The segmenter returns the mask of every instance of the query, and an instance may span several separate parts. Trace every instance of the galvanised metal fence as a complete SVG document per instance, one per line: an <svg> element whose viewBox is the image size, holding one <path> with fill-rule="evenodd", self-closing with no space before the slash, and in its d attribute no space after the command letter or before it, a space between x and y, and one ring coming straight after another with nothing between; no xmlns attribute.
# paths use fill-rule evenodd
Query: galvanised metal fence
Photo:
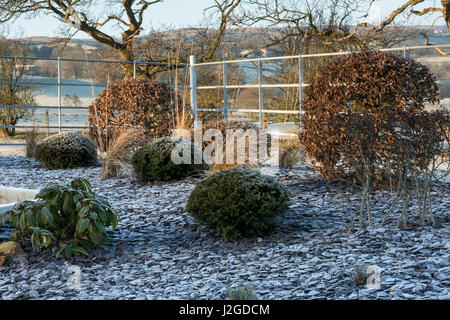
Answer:
<svg viewBox="0 0 450 320"><path fill-rule="evenodd" d="M311 54L303 54L291 56L283 56L230 60L200 63L196 63L196 57L191 55L189 64L159 63L154 62L138 61L100 60L56 58L28 57L0 56L0 59L29 60L48 60L57 62L57 79L56 83L38 82L12 82L16 85L26 85L30 86L39 85L46 86L50 85L57 86L58 93L56 106L42 105L38 106L20 105L0 105L0 109L11 108L57 110L58 122L56 126L44 125L34 126L38 129L56 129L59 133L63 130L80 130L87 128L84 126L64 126L61 121L65 110L88 110L88 106L63 106L62 99L62 89L65 84L62 74L62 64L66 62L122 64L132 64L134 79L137 75L137 66L142 65L161 65L188 68L189 72L189 86L170 86L176 90L190 90L190 104L193 110L195 126L198 121L200 112L222 112L226 120L229 114L234 112L243 113L257 113L260 127L264 127L264 115L268 113L275 114L302 114L303 96L304 88L308 86L304 78L304 62L305 58L326 57L350 54L351 51L343 52ZM264 74L263 62L284 60L293 59L298 60L298 80L293 83L279 83L271 84L263 82ZM298 89L298 106L294 110L264 109L264 89L272 89L275 88L291 88ZM257 84L229 84L228 77L228 65L240 63L256 63ZM252 109L230 108L228 101L228 89L242 89L251 88L257 89L258 97L258 108ZM221 85L198 86L197 69L204 66L221 66L223 77ZM210 90L213 89L223 90L223 108L199 108L197 98L198 90ZM423 49L444 48L449 48L450 44L440 44L442 45L412 46L379 49L380 51L393 52L400 52L406 57L410 51ZM92 83L81 83L77 84L71 83L70 86L106 87L104 84ZM11 126L0 124L0 128L26 129L30 127L21 125ZM22 146L24 143L0 143L0 146ZM450 84L450 80L440 79L439 83ZM12 84L7 81L0 81L0 84Z"/></svg>
<svg viewBox="0 0 450 320"><path fill-rule="evenodd" d="M191 104L193 108L196 122L198 119L198 112L209 111L216 111L224 113L224 118L227 118L229 112L259 113L259 127L264 128L264 113L302 114L303 96L304 88L308 86L304 79L304 59L307 58L337 56L350 54L353 51L342 52L311 54L303 54L291 56L267 57L263 58L243 59L201 63L196 63L195 55L190 57L190 70ZM263 83L263 70L262 63L266 61L285 60L288 59L298 59L298 82L294 83L287 83L267 84ZM297 110L277 110L264 108L264 88L298 88L299 102ZM236 64L250 62L256 63L257 77L257 84L237 85L229 85L227 77L228 64ZM254 88L258 89L258 109L230 109L228 105L228 89L236 89L238 88ZM222 65L223 71L223 85L209 86L197 86L197 82L196 69L200 66ZM217 109L212 109L198 108L197 103L197 90L209 90L212 89L222 89L224 98L223 101L223 108ZM407 58L409 51L424 49L445 48L449 48L450 44L444 44L442 45L414 46L407 46L395 48L386 48L380 49L380 51L391 52L400 52ZM438 83L443 84L450 84L450 80L439 80ZM447 61L450 62L450 56Z"/></svg>
<svg viewBox="0 0 450 320"><path fill-rule="evenodd" d="M64 130L81 130L86 129L86 126L64 126L62 123L62 118L65 110L89 110L89 106L63 106L62 97L62 88L66 85L73 87L74 86L99 87L106 87L106 85L97 83L75 83L65 84L62 75L62 66L63 62L97 63L118 64L129 64L133 65L133 78L137 79L137 67L140 65L162 65L172 67L188 67L189 65L185 64L163 63L156 62L136 61L102 60L79 59L57 58L30 57L18 56L0 56L0 59L22 60L57 61L57 81L54 83L34 81L21 81L17 82L11 81L0 81L0 84L11 84L23 86L34 86L38 85L45 86L57 86L58 93L56 106L44 105L35 106L25 105L6 105L0 104L0 109L14 108L36 110L40 109L51 110L57 110L58 116L58 123L56 126L46 125L37 125L33 128L40 129L57 129L60 134ZM29 129L29 126L17 125L0 125L0 128L19 129ZM0 143L0 146L23 146L25 143ZM181 89L189 89L189 87L175 87L172 85L170 86L176 90Z"/></svg>

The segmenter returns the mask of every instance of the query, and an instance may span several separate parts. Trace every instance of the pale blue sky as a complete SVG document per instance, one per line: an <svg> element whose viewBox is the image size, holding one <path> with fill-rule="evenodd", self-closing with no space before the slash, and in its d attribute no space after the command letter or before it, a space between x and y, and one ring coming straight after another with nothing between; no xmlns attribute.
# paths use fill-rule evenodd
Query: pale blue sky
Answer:
<svg viewBox="0 0 450 320"><path fill-rule="evenodd" d="M144 28L148 30L151 27L157 28L163 25L171 27L178 27L193 26L201 20L204 9L212 5L213 0L167 0L152 6L145 18L146 22ZM21 18L14 23L14 28L9 28L13 36L58 36L62 23L57 21L53 16L42 16L28 19ZM368 18L369 22L375 23L386 17L394 9L400 6L406 0L376 0L371 10ZM407 21L411 24L423 24L428 25L432 23L437 14L420 17L416 17ZM429 6L439 6L440 1L434 0L426 0L424 4L417 6L417 10ZM89 38L84 34L80 32L74 37L79 38ZM444 24L442 18L437 21L436 25L440 25ZM118 35L117 30L111 34ZM105 30L110 32L114 30L108 29ZM402 22L401 17L398 22Z"/></svg>

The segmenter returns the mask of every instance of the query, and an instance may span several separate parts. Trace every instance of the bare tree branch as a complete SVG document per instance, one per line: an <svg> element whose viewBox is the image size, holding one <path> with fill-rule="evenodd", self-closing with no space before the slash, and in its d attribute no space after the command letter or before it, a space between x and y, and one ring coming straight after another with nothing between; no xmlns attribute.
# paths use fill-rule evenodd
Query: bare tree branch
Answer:
<svg viewBox="0 0 450 320"><path fill-rule="evenodd" d="M360 23L356 25L351 33L344 37L337 39L333 41L343 41L347 40L356 35L357 32L360 27L367 27L367 23ZM331 44L334 42L330 41L325 41L324 44Z"/></svg>
<svg viewBox="0 0 450 320"><path fill-rule="evenodd" d="M435 8L432 7L424 9L421 11L416 11L412 9L411 12L413 14L418 16L422 16L428 13L433 12L439 12L443 13L445 11L441 8Z"/></svg>
<svg viewBox="0 0 450 320"><path fill-rule="evenodd" d="M411 6L411 7L415 5L423 2L425 0L410 0L406 2L405 2L402 6L395 10L390 14L388 18L381 22L379 26L376 29L376 31L380 31L384 29L387 25L391 24L397 16L404 12L407 8Z"/></svg>
<svg viewBox="0 0 450 320"><path fill-rule="evenodd" d="M107 15L101 19L91 15L92 6L99 3L91 0L0 0L0 22L10 21L22 15L50 14L71 26L75 27L100 43L113 48L118 54L120 60L135 60L136 56L133 46L135 39L139 36L143 29L144 15L149 11L151 6L163 2L163 0L130 0L104 1L108 6ZM240 4L242 0L214 0L214 9L219 15L220 23L214 40L209 46L209 50L198 60L205 61L212 58L224 39L225 33L232 18L232 14ZM104 27L111 23L116 23L122 28L121 37L116 37L105 31ZM132 73L132 66L128 64L122 64L126 77L130 77ZM157 71L162 68L153 68ZM114 9L119 9L114 14Z"/></svg>

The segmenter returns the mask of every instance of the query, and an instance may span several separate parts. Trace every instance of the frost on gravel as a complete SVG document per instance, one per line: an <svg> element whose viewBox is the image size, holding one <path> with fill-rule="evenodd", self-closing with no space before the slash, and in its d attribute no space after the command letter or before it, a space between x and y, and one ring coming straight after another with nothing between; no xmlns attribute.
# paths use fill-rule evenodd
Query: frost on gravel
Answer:
<svg viewBox="0 0 450 320"><path fill-rule="evenodd" d="M19 157L0 157L0 184L31 188L42 188L47 182L67 183L77 176L91 180L95 192L109 200L122 218L115 232L110 231L107 245L101 250L93 251L90 258L78 257L69 262L55 259L53 248L34 253L29 245L24 245L26 255L7 262L0 270L0 299L223 299L227 285L249 284L260 299L450 299L450 215L450 201L447 193L437 189L434 201L437 223L436 227L411 228L396 231L394 222L378 229L347 232L341 217L332 201L335 195L313 172L305 168L272 172L274 176L288 185L294 195L291 210L275 232L263 238L254 238L224 243L205 228L199 228L184 211L189 194L194 187L196 179L149 185L142 185L130 179L100 180L100 167L65 170L45 170L35 161ZM351 276L357 263L376 265L381 268L381 289L354 288ZM382 220L376 213L387 205L388 198L381 192L374 197L375 222ZM12 229L0 227L0 241L7 241ZM70 284L77 266L80 273L80 287Z"/></svg>

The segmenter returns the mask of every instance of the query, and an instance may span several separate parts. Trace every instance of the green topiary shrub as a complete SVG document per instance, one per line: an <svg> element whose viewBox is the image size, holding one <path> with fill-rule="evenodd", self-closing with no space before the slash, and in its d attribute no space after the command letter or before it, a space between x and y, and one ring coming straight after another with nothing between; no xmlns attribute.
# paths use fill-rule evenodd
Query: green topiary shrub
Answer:
<svg viewBox="0 0 450 320"><path fill-rule="evenodd" d="M11 240L18 241L31 240L32 245L42 248L50 245L52 241L57 242L60 248L56 257L63 253L68 260L73 255L81 254L88 255L87 250L91 248L100 248L106 241L106 226L116 228L118 221L118 216L113 210L108 202L92 192L92 187L87 179L75 179L67 186L62 186L50 183L36 195L36 201L26 201L18 202L8 214L9 221L15 229L12 234ZM2 220L4 225L6 221L5 215Z"/></svg>
<svg viewBox="0 0 450 320"><path fill-rule="evenodd" d="M97 147L93 141L89 138L80 134L68 132L54 135L40 141L36 146L36 159L42 163L44 167L51 169L65 169L79 167L85 167L98 165L97 152Z"/></svg>
<svg viewBox="0 0 450 320"><path fill-rule="evenodd" d="M178 179L183 179L195 173L201 172L205 167L201 150L191 142L183 139L171 137L164 137L155 140L140 148L135 152L132 158L132 163L137 179L142 182L156 182L173 180ZM184 156L191 160L178 163L174 162L171 154L178 155L180 160ZM194 153L197 153L202 164L195 164ZM189 154L183 154L183 150L189 152Z"/></svg>
<svg viewBox="0 0 450 320"><path fill-rule="evenodd" d="M237 167L219 172L202 181L196 185L189 198L186 209L199 223L215 229L217 235L225 241L232 238L261 235L273 229L276 223L275 219L289 210L290 192L284 185L272 177L261 175L258 170L244 167Z"/></svg>

